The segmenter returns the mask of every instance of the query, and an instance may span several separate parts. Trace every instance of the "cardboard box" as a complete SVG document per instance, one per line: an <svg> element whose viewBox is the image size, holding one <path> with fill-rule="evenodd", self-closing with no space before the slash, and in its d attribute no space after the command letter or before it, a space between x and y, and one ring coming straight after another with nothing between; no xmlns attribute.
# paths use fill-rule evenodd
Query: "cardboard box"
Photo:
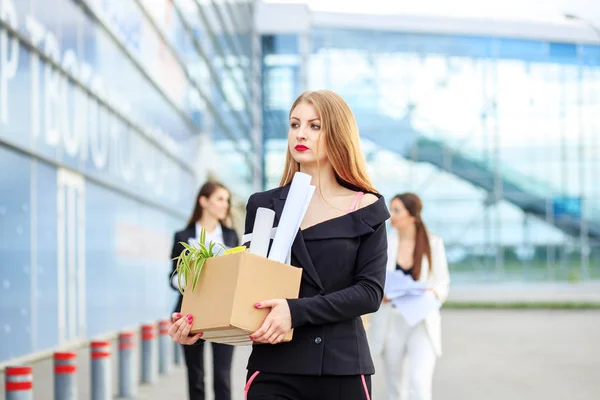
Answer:
<svg viewBox="0 0 600 400"><path fill-rule="evenodd" d="M256 309L253 304L265 300L283 298L298 298L302 269L270 260L246 251L207 259L198 279L196 288L192 291L192 279L188 279L188 285L184 291L181 315L189 314L193 316L192 334L203 332L203 340L234 345L248 345L252 343L248 336L260 328L271 309ZM293 334L293 329L285 336L284 341L291 341Z"/></svg>

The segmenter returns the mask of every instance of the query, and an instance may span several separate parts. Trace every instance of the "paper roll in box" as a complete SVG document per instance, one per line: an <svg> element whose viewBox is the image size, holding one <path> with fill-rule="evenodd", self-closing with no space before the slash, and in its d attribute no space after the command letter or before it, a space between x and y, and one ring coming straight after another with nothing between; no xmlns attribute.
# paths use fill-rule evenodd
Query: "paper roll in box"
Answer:
<svg viewBox="0 0 600 400"><path fill-rule="evenodd" d="M302 269L261 257L247 251L208 258L200 273L196 288L192 290L192 278L188 279L189 284L184 290L181 315L189 314L193 316L192 334L204 332L202 339L213 342L235 345L252 345L249 335L259 329L271 309L257 309L253 306L258 302L271 299L298 299ZM288 342L292 340L293 330L289 331L283 341Z"/></svg>

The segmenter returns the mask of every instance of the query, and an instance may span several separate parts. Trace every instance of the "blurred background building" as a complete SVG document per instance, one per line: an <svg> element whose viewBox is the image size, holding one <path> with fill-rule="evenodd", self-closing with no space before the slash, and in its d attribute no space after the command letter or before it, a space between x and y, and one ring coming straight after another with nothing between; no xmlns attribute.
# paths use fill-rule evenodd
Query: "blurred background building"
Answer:
<svg viewBox="0 0 600 400"><path fill-rule="evenodd" d="M0 71L0 342L0 361L168 315L174 304L174 292L167 286L173 233L185 224L200 182L213 173L235 189L239 202L253 190L253 175L259 176L252 119L254 101L252 59L252 8L249 2L205 2L157 0L3 0L1 4Z"/></svg>
<svg viewBox="0 0 600 400"><path fill-rule="evenodd" d="M305 89L329 88L344 96L356 114L372 179L387 198L404 191L414 191L425 200L424 217L432 231L445 238L454 283L578 281L600 279L600 118L600 35L591 21L600 21L600 6L587 2L505 2L503 7L483 10L476 2L437 2L436 13L424 13L418 8L403 11L400 2L328 1L296 3L218 0L1 0L0 15L0 343L0 362L165 316L174 306L175 294L168 286L173 231L183 228L200 183L212 176L233 189L237 230L242 230L245 200L252 192L277 186L283 168L289 105Z"/></svg>
<svg viewBox="0 0 600 400"><path fill-rule="evenodd" d="M263 120L266 153L267 186L277 185L285 148L285 123L290 104L299 91L326 87L340 93L351 104L364 139L364 149L375 184L388 198L402 191L413 191L424 197L424 218L431 230L445 238L454 283L463 281L580 280L600 277L600 198L596 183L600 168L600 32L587 21L554 13L554 20L536 20L556 10L556 2L538 3L533 10L510 1L497 10L487 2L426 2L422 6L381 1L381 10L432 8L432 3L439 4L436 15L366 15L379 10L375 4L314 2L315 11L298 4L272 4L258 8L257 26L260 28L263 50ZM327 6L364 13L327 13ZM502 10L514 19L500 19L496 13ZM469 3L473 8L456 10L456 4Z"/></svg>

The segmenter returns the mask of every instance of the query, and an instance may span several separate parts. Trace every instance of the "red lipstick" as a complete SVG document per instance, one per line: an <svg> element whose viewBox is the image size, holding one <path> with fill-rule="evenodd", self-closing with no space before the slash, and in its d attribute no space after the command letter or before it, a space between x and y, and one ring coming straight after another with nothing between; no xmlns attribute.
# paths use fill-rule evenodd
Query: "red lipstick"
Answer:
<svg viewBox="0 0 600 400"><path fill-rule="evenodd" d="M295 146L295 150L299 152L303 152L308 150L308 147L299 144Z"/></svg>

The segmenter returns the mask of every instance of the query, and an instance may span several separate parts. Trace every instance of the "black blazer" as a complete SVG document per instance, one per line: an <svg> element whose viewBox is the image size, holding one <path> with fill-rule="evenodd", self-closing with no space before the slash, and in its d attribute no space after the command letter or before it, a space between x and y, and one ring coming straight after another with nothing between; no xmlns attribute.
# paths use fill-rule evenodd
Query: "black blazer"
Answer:
<svg viewBox="0 0 600 400"><path fill-rule="evenodd" d="M383 196L377 195L378 199L375 203L350 213L318 224L298 232L292 246L291 265L303 268L299 299L288 299L294 331L292 342L273 345L255 343L248 364L248 370L276 373L312 375L348 375L371 374L375 372L361 315L372 313L379 309L384 291L387 256L387 242L385 222L390 216ZM273 209L276 213L275 226L281 215L290 185L253 195L248 199L245 227L245 234L252 231L257 208L262 207Z"/></svg>
<svg viewBox="0 0 600 400"><path fill-rule="evenodd" d="M197 233L195 224L189 228L176 232L174 236L174 241L171 255L171 259L178 257L183 252L184 248L180 242L188 243L188 239L195 238ZM239 239L237 233L232 229L221 224L223 235L224 246L235 247L239 245ZM172 268L171 273L169 276L169 285L175 290L179 292L178 286L174 285L171 278L173 273L176 269L177 262L175 259L172 263ZM180 293L174 312L180 312L183 298L183 297Z"/></svg>

